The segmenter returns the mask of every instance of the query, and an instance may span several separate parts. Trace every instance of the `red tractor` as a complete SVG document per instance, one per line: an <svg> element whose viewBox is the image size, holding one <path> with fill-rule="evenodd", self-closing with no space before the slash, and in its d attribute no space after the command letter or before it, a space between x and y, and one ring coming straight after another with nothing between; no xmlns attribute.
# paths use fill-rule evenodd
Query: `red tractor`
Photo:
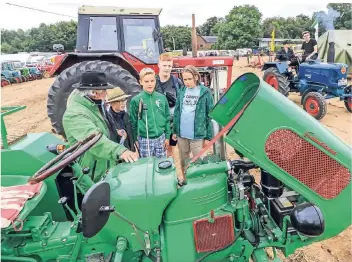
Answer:
<svg viewBox="0 0 352 262"><path fill-rule="evenodd" d="M50 76L57 75L56 79L49 91L47 108L49 117L56 132L64 137L64 131L62 125L62 117L66 109L66 101L73 89L72 85L79 82L82 72L90 70L97 70L105 73L109 82L120 87L127 93L133 96L142 90L138 82L140 69L148 66L158 72L158 64L159 55L164 51L160 30L159 17L161 9L142 8L138 9L127 8L82 6L78 12L77 44L75 52L62 54L56 58L55 64L50 72ZM233 57L216 57L177 57L174 61L174 73L178 73L181 68L187 65L193 65L198 68L202 76L202 81L211 88L212 76L215 68L217 68L219 87L223 89L230 86L233 61Z"/></svg>

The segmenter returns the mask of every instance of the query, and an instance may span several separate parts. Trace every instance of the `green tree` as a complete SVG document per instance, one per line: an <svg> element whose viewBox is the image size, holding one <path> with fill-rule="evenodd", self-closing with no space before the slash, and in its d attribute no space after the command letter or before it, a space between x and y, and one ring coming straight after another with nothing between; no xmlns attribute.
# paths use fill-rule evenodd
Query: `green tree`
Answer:
<svg viewBox="0 0 352 262"><path fill-rule="evenodd" d="M188 49L192 48L191 47L191 42L192 42L191 38L192 32L191 34L192 29L190 27L186 26L180 26L168 25L166 26L161 28L161 31L163 35L164 48L170 48L172 51L174 48L174 41L175 43L175 48L176 50L183 49L184 45Z"/></svg>
<svg viewBox="0 0 352 262"><path fill-rule="evenodd" d="M55 44L63 44L66 51L73 51L75 47L76 43L76 37L77 23L74 21L63 21L58 23L54 24L47 25L43 23L39 25L39 27L24 31L20 29L16 31L17 30L1 30L1 35L2 45L1 52L4 53L31 52L33 51L48 52L53 51L52 47Z"/></svg>
<svg viewBox="0 0 352 262"><path fill-rule="evenodd" d="M214 16L209 18L208 18L205 23L202 24L199 28L199 33L203 36L209 36L214 35L215 32L213 30L215 26L219 23L223 22L224 19L219 17Z"/></svg>
<svg viewBox="0 0 352 262"><path fill-rule="evenodd" d="M271 34L274 26L275 26L275 38L279 38L296 39L302 38L302 32L307 30L312 31L311 24L312 26L313 20L309 17L305 15L301 14L297 16L285 18L281 17L273 17L265 19L262 26L263 33L263 37L267 38L271 38Z"/></svg>
<svg viewBox="0 0 352 262"><path fill-rule="evenodd" d="M217 31L217 42L216 47L219 49L233 49L249 47L255 45L260 37L262 36L260 23L262 15L258 9L258 8L252 5L244 5L240 6L235 6L229 13L225 18L225 21L218 26Z"/></svg>

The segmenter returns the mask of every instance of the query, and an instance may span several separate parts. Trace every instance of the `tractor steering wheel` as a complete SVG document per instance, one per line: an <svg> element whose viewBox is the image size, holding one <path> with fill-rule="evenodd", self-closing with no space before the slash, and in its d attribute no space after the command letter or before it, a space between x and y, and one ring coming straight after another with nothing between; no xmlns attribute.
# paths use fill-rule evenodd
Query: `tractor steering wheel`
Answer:
<svg viewBox="0 0 352 262"><path fill-rule="evenodd" d="M96 133L98 134L93 134L81 141L76 142L73 146L59 154L53 159L36 172L33 176L29 178L28 182L31 184L35 184L40 182L56 173L58 171L70 164L88 150L95 144L96 144L101 137L103 133ZM62 160L58 165L57 163L61 160Z"/></svg>

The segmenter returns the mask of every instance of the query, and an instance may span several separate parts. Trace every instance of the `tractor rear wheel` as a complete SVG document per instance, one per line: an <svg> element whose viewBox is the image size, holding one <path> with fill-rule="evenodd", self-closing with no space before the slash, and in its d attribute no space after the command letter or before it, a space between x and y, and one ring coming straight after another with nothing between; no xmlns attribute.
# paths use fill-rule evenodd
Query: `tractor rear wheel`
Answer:
<svg viewBox="0 0 352 262"><path fill-rule="evenodd" d="M325 115L327 111L327 104L325 99L320 93L316 92L309 92L304 96L303 101L303 106L304 110L318 120L322 119Z"/></svg>
<svg viewBox="0 0 352 262"><path fill-rule="evenodd" d="M121 88L125 93L131 95L128 100L129 104L130 99L142 90L135 77L128 71L124 69L119 65L114 64L110 62L97 60L99 61L86 61L75 64L61 72L49 90L47 106L47 112L53 126L57 133L65 137L62 121L63 116L66 109L66 103L69 96L74 89L72 85L79 82L83 72L88 71L97 71L106 73L107 81L110 83Z"/></svg>
<svg viewBox="0 0 352 262"><path fill-rule="evenodd" d="M278 91L282 94L286 96L288 96L290 91L289 82L285 76L279 73L279 72L276 67L271 67L265 70L263 78L265 82L272 86L272 87Z"/></svg>
<svg viewBox="0 0 352 262"><path fill-rule="evenodd" d="M352 113L352 97L345 97L344 99L344 103L347 110L351 113ZM348 94L352 94L352 86L351 85L347 87L346 86L345 93Z"/></svg>

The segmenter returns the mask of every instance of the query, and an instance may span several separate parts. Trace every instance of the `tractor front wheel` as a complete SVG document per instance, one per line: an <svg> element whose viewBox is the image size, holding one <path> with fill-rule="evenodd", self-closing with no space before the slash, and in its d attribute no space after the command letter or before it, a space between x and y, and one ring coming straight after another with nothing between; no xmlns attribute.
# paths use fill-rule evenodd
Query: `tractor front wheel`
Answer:
<svg viewBox="0 0 352 262"><path fill-rule="evenodd" d="M271 67L265 70L263 78L266 83L267 83L282 94L286 96L288 96L290 91L289 82L285 76L279 73L279 72L276 67Z"/></svg>
<svg viewBox="0 0 352 262"><path fill-rule="evenodd" d="M20 77L14 77L15 83L22 83L22 81Z"/></svg>
<svg viewBox="0 0 352 262"><path fill-rule="evenodd" d="M83 72L90 71L96 71L105 73L108 82L117 87L119 87L127 94L132 96L127 99L128 105L131 98L142 90L135 77L131 73L120 66L107 61L85 61L74 65L62 71L48 91L47 109L48 115L54 128L59 135L65 136L64 129L63 130L62 120L66 107L67 100L69 96L74 89L73 84L78 83Z"/></svg>
<svg viewBox="0 0 352 262"><path fill-rule="evenodd" d="M304 110L318 120L322 119L325 115L327 111L327 104L325 99L320 93L316 92L308 92L304 97L303 102L303 106Z"/></svg>
<svg viewBox="0 0 352 262"><path fill-rule="evenodd" d="M6 80L7 79L2 79L1 82L1 87L4 87L11 84L10 81Z"/></svg>
<svg viewBox="0 0 352 262"><path fill-rule="evenodd" d="M345 97L344 99L344 103L347 110L351 113L352 113L352 97ZM348 94L352 94L352 86L351 85L347 87L346 86L345 93Z"/></svg>

